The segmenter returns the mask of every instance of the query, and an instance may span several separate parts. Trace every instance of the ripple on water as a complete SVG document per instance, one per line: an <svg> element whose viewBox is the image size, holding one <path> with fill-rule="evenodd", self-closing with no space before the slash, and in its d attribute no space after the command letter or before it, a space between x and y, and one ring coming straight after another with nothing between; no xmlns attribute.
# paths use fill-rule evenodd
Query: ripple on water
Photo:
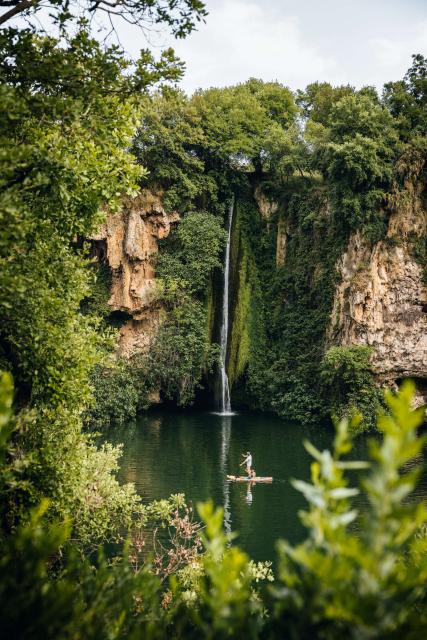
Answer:
<svg viewBox="0 0 427 640"><path fill-rule="evenodd" d="M275 542L282 537L292 544L300 543L307 535L297 515L298 510L307 508L306 499L290 485L289 478L295 478L310 481L311 458L301 443L306 437L320 450L331 448L334 434L330 427L307 428L297 424L285 422L273 415L255 412L239 412L226 415L210 412L173 413L166 411L149 411L145 416L121 426L111 425L103 429L103 440L124 445L118 478L121 482L133 482L144 503L165 498L172 494L184 493L188 502L196 503L212 498L215 505L225 507L225 527L228 534L238 532L236 543L256 561L276 559ZM252 453L253 467L258 476L273 476L273 483L227 483L227 474L238 475L243 456L248 450ZM355 442L351 459L368 459L367 437L359 436ZM427 494L427 476L425 474L417 492L419 496ZM362 511L368 503L362 494L357 500L357 508ZM357 473L352 471L350 485L357 485Z"/></svg>

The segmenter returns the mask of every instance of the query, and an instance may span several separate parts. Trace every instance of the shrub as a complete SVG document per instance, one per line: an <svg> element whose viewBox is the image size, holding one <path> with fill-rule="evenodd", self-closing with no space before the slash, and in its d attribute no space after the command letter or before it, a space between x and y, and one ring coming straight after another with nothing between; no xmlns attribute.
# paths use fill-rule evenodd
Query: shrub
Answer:
<svg viewBox="0 0 427 640"><path fill-rule="evenodd" d="M294 487L303 493L310 506L309 511L301 512L301 520L311 533L306 541L294 549L285 542L280 542L280 578L270 589L265 601L273 610L263 637L291 639L322 638L333 640L353 638L383 640L424 638L427 621L427 537L419 534L427 519L426 504L412 496L422 468L417 459L426 444L426 436L417 437L417 428L423 421L424 409L411 410L411 401L415 385L406 381L397 397L387 394L386 401L391 414L378 417L378 428L384 434L381 444L371 441L372 470L370 476L362 480L361 487L369 500L367 510L361 517L349 500L360 492L350 487L343 473L347 470L368 468L369 463L341 460L351 448L351 440L346 419L338 423L333 452L316 450L309 442L304 444L314 459L312 466L312 484L293 480Z"/></svg>
<svg viewBox="0 0 427 640"><path fill-rule="evenodd" d="M337 418L350 417L356 412L362 413L363 421L359 428L370 429L375 427L376 421L375 417L378 410L385 407L382 390L375 386L371 373L372 369L370 358L374 349L366 345L336 346L329 349L324 358L321 367L321 375L323 390L329 401L331 411Z"/></svg>

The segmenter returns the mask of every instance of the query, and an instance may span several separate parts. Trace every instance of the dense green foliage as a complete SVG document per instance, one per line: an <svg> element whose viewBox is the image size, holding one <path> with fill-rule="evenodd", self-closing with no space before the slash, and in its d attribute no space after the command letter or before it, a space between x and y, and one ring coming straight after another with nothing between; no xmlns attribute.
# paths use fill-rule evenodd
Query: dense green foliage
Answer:
<svg viewBox="0 0 427 640"><path fill-rule="evenodd" d="M253 79L232 87L197 91L191 98L169 85L149 91L157 83L178 81L184 68L169 49L156 61L147 49L133 65L117 47L98 44L81 15L108 10L108 4L52 1L59 37L38 33L35 28L4 28L0 33L0 363L5 372L0 380L0 501L2 550L0 596L8 637L274 638L417 638L426 624L426 509L410 497L420 472L416 460L426 441L415 434L422 412L410 412L412 388L407 384L398 397L385 396L390 415L378 418L384 441L372 445L373 472L362 484L370 504L356 536L350 526L359 516L348 501L359 492L348 488L343 470L368 466L340 459L351 448L351 433L359 423L370 428L385 399L372 379L369 347L340 347L339 327L329 326L339 276L336 267L351 234L358 231L367 243L400 244L400 237L388 237L390 212L423 206L426 150L427 61L419 55L402 81L387 84L381 97L371 86L360 90L315 83L295 95L281 84ZM189 405L221 356L213 338L220 319L218 293L226 235L223 227L233 193L236 203L232 234L228 373L242 404L275 411L284 418L314 423L333 413L340 418L333 454L306 447L313 456L312 484L293 481L311 505L302 518L310 533L306 543L294 549L282 542L280 575L274 586L254 595L251 579L271 577L267 565L257 568L236 548L227 549L221 510L198 506L207 529L201 534L181 496L142 506L132 484L120 486L115 478L121 447L96 446L96 435L84 429L84 419L98 426L109 420L124 421L148 406L154 389L180 406ZM153 257L157 272L156 302L160 321L143 350L128 360L114 356L117 320L108 310L111 271L107 263L90 263L83 239L93 234L108 212L120 212L125 197L136 195L142 184L160 198L167 212L178 211L181 220ZM118 13L143 27L166 24L182 38L207 14L200 0L139 0L118 5ZM147 528L168 528L171 546L165 556L139 562ZM84 556L129 533L131 551L111 566L100 549L96 570ZM425 232L414 229L404 238L422 269L427 269ZM43 3L13 3L1 23L21 12L31 17ZM14 394L18 407L16 418L11 414Z"/></svg>
<svg viewBox="0 0 427 640"><path fill-rule="evenodd" d="M390 417L382 416L377 425L384 435L381 445L371 444L372 472L360 485L369 498L369 508L362 518L360 531L350 533L347 526L358 517L357 511L351 508L350 499L359 493L358 489L349 487L344 475L344 470L370 466L365 462L347 462L341 458L352 447L345 420L337 426L334 453L317 451L309 442L305 446L315 460L312 464L312 484L294 480L294 487L303 493L310 504L310 511L301 514L303 522L310 530L311 536L295 550L285 543L280 544L282 563L279 584L273 588L271 603L274 607L272 632L286 629L286 637L306 638L321 635L326 638L380 638L417 637L426 625L425 586L426 537L421 532L427 516L424 503L409 499L421 470L413 459L424 449L426 438L416 436L416 429L423 419L423 409L413 412L410 405L413 384L406 383L399 397L387 396L387 403L392 413Z"/></svg>
<svg viewBox="0 0 427 640"><path fill-rule="evenodd" d="M413 66L410 68L402 81L386 83L384 87L383 101L387 106L392 114L396 119L401 137L406 141L411 140L416 135L424 136L427 132L426 126L427 84L427 61L421 54L413 56Z"/></svg>
<svg viewBox="0 0 427 640"><path fill-rule="evenodd" d="M161 576L155 565L145 564L135 573L133 556L127 554L111 568L100 550L96 570L72 550L68 552L61 570L59 553L67 538L69 525L52 524L48 529L43 519L46 502L32 512L28 524L18 527L3 545L0 586L2 619L9 637L50 638L83 636L87 638L233 638L242 636L263 639L282 637L300 640L319 637L330 639L356 637L383 640L421 637L427 623L426 597L427 561L427 543L423 529L427 522L427 512L424 502L412 497L422 467L415 461L425 445L427 436L418 437L416 431L423 418L423 409L411 411L412 384L406 384L398 397L387 396L391 416L380 417L378 425L383 434L382 443L371 445L372 471L361 481L361 489L369 498L369 506L362 517L350 502L360 489L349 487L345 471L370 468L370 462L345 460L352 445L347 420L338 423L333 452L319 451L307 441L305 447L313 457L312 484L293 479L294 488L304 493L310 509L299 514L309 533L305 542L294 548L284 541L279 542L280 565L279 575L272 585L254 594L250 580L269 576L267 567L256 568L238 548L227 549L228 538L222 528L223 509L214 510L211 503L197 507L206 527L200 535L197 525L194 533L201 536L206 555L198 556L190 572L186 567L171 579L167 593L161 591ZM10 375L3 373L0 391L2 450L0 475L2 493L19 470L8 464L5 470L4 448L10 432L12 388ZM184 523L186 529L193 526L187 519L178 520L178 511L182 503L177 495L174 500L155 503L145 508L144 517L155 522Z"/></svg>
<svg viewBox="0 0 427 640"><path fill-rule="evenodd" d="M351 232L360 232L368 246L380 240L400 245L404 238L387 237L391 213L413 208L416 216L421 215L425 177L426 144L421 125L413 123L410 135L403 130L403 111L392 108L391 85L386 85L382 99L370 86L356 92L352 87L333 87L326 83L314 83L298 94L296 101L302 109L303 125L297 123L280 133L270 132L263 163L264 173L253 185L261 189L264 205L258 205L247 190L238 190L238 205L245 210L245 224L240 226L251 255L251 280L259 283L251 293L251 312L237 272L233 274L235 288L239 289L235 321L231 329L229 372L235 385L234 402L276 411L287 419L314 422L327 418L328 414L348 415L351 404L363 411L365 428L375 423L375 414L381 404L381 391L374 386L368 357L363 347L328 351L341 341L338 326L332 328L330 318L340 277L335 265L346 249ZM408 101L416 101L421 114L426 61L416 55L403 85ZM424 270L426 263L425 234L415 229L406 238L409 250ZM245 356L238 366L240 380L235 381L235 355L240 343ZM341 356L334 376L326 375L333 354ZM267 202L270 211L260 216L259 206L265 208ZM254 304L257 308L255 325L252 320ZM255 329L248 341L248 327ZM246 306L243 323L240 316ZM242 383L246 390L242 397Z"/></svg>
<svg viewBox="0 0 427 640"><path fill-rule="evenodd" d="M336 346L328 350L321 364L321 375L324 386L329 398L329 406L337 419L344 417L351 417L354 412L359 412L363 417L363 428L368 429L375 425L375 417L377 412L383 408L382 393L373 383L371 372L370 357L373 352L373 348L366 345L357 346L353 345L348 347Z"/></svg>
<svg viewBox="0 0 427 640"><path fill-rule="evenodd" d="M383 219L378 212L378 204L384 201L384 188L390 184L393 173L393 166L399 147L399 139L392 116L386 108L374 103L371 97L361 95L344 99L332 107L329 122L330 141L326 144L323 152L326 172L331 181L331 211L334 223L347 225L351 230L359 229L363 230L368 241L376 241L384 237L387 229Z"/></svg>
<svg viewBox="0 0 427 640"><path fill-rule="evenodd" d="M297 113L293 96L289 89L277 83L267 83L251 78L247 83L223 89L213 89L197 92L189 99L181 92L167 90L156 94L144 105L141 124L134 141L133 152L143 165L149 169L148 186L160 190L166 210L186 211L194 208L198 210L208 209L213 213L225 216L230 194L246 180L240 169L248 165L260 169L267 145L269 132L286 130L294 123Z"/></svg>
<svg viewBox="0 0 427 640"><path fill-rule="evenodd" d="M133 132L138 98L131 95L172 70L165 59L159 66L147 59L141 61L145 73L123 74L129 63L113 48L104 50L82 30L63 47L55 39L41 39L32 32L7 30L1 34L3 88L5 92L3 131L2 196L4 200L1 212L2 279L0 285L0 296L3 301L1 341L10 357L18 384L42 388L43 400L60 399L63 392L71 402L71 384L78 397L85 399L87 373L94 360L94 349L98 338L91 319L83 320L78 311L79 302L88 292L89 273L84 269L83 253L70 250L70 243L76 234L89 234L101 220L100 206L107 201L113 210L119 208L122 190L133 194L144 171L135 165L125 149ZM7 99L15 102L15 112L9 111ZM9 303L12 287L14 292L14 304ZM105 175L111 176L107 185Z"/></svg>
<svg viewBox="0 0 427 640"><path fill-rule="evenodd" d="M111 366L110 353L116 348L105 306L109 275L104 264L97 270L100 277L98 295L94 296L93 277L81 238L89 236L105 218L105 209L114 212L121 209L123 196L136 195L147 170L136 164L128 149L136 129L138 114L149 88L157 82L178 80L183 67L170 50L162 53L158 62L146 49L132 65L118 47L102 45L90 35L86 21L80 20L76 29L68 24L76 7L69 3L52 3L59 9L59 37L38 33L36 28L4 28L0 34L0 140L0 352L3 366L14 374L19 406L33 410L19 413L11 452L24 477L0 497L5 524L3 534L30 520L30 510L45 497L46 522L69 522L66 537L71 537L82 551L93 549L105 540L114 539L119 528L130 524L139 499L131 485L120 487L114 477L120 450L111 446L97 447L95 438L82 432L82 414L101 399L110 411L122 388L121 411L128 415L135 411L135 398L127 382L137 380L138 401L147 403L148 385L139 370ZM194 18L203 15L203 3L184 0L178 3L136 2L134 10L145 8L152 17L168 22L180 37L194 28ZM110 374L120 380L115 399L92 386L96 376L102 380ZM185 7L185 13L169 19L171 10ZM27 6L30 13L37 8L38 2Z"/></svg>
<svg viewBox="0 0 427 640"><path fill-rule="evenodd" d="M219 346L215 344L209 345L205 306L199 301L193 300L184 292L177 289L173 294L169 294L165 300L167 310L161 317L161 324L149 348L148 362L154 375L161 385L162 391L167 399L175 401L178 406L182 407L193 403L195 396L195 388L202 388L201 380L204 370L211 371L220 356Z"/></svg>
<svg viewBox="0 0 427 640"><path fill-rule="evenodd" d="M278 268L273 279L265 272L263 280L263 292L268 313L266 317L266 331L269 349L258 362L249 383L261 407L266 409L272 408L285 418L307 422L328 416L328 407L319 391L313 383L319 375L324 349L325 332L329 324L329 314L333 302L337 277L335 266L340 250L339 238L330 224L325 208L325 195L323 189L306 185L302 180L286 199L282 206L286 208L288 214L289 236L287 240L286 264ZM259 260L262 265L263 256L261 252Z"/></svg>
<svg viewBox="0 0 427 640"><path fill-rule="evenodd" d="M120 357L113 360L108 368L103 364L95 365L90 375L90 381L93 391L92 404L83 415L91 425L98 425L99 427L112 421L122 424L127 420L135 417L138 410L145 409L150 406L150 392L157 383L151 371L145 358L135 354L131 359Z"/></svg>
<svg viewBox="0 0 427 640"><path fill-rule="evenodd" d="M203 372L210 371L219 357L219 347L215 344L209 345L209 335L207 319L207 301L206 290L213 270L222 268L220 257L227 239L227 234L222 227L222 220L209 212L195 212L189 211L183 218L178 227L161 245L159 253L154 259L156 263L156 273L159 277L157 294L163 305L160 325L153 336L147 351L147 362L152 374L158 381L166 398L173 400L181 407L194 402L195 388L199 387Z"/></svg>
<svg viewBox="0 0 427 640"><path fill-rule="evenodd" d="M220 255L227 241L227 233L222 227L222 220L207 212L194 212L190 211L184 217L178 227L160 247L160 252L154 259L156 263L156 274L161 281L167 291L177 285L184 289L191 294L205 294L213 269L222 267Z"/></svg>
<svg viewBox="0 0 427 640"><path fill-rule="evenodd" d="M80 305L81 310L84 315L92 317L98 317L105 321L111 313L111 309L108 304L112 280L112 272L108 262L97 263L91 266L91 274L93 277L90 290L90 295L81 300Z"/></svg>
<svg viewBox="0 0 427 640"><path fill-rule="evenodd" d="M237 334L239 309L233 319L231 344L241 345L240 352L246 348L245 383L252 393L242 402L249 406L275 410L286 419L310 422L325 420L331 413L341 416L350 414L352 404L365 414L364 427L375 424L375 414L381 403L381 391L374 386L369 362L370 350L364 347L332 347L327 337L336 288L340 281L335 265L345 246L346 236L331 224L328 208L327 192L324 185L313 186L305 180L294 178L282 196L277 211L268 221L260 217L255 203L247 197L237 205L246 213L237 223L251 251L251 280L257 283L251 291L249 309L244 315L241 333ZM281 224L281 232L286 238L286 261L276 267L277 226ZM233 349L231 345L229 372L233 373ZM334 354L343 360L338 367L332 361ZM240 403L241 393L239 384L234 399ZM244 304L245 296L240 292L237 306ZM286 231L279 219L286 212Z"/></svg>

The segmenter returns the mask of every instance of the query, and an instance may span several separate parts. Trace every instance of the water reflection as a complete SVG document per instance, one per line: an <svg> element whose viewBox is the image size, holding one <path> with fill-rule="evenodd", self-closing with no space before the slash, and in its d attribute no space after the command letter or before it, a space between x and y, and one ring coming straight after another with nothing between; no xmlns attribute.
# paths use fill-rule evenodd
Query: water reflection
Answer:
<svg viewBox="0 0 427 640"><path fill-rule="evenodd" d="M231 430L231 417L222 416L221 421L221 445L220 464L221 474L223 478L224 508L224 526L229 540L228 547L231 546L231 522L232 524L230 509L230 488L229 483L227 480L227 468Z"/></svg>
<svg viewBox="0 0 427 640"><path fill-rule="evenodd" d="M117 475L120 482L133 482L144 503L169 497L171 494L184 493L188 504L212 499L215 506L222 505L225 512L224 523L230 545L232 534L239 533L236 543L256 561L276 560L275 544L278 539L284 539L293 545L300 543L308 535L298 516L298 511L308 507L304 497L291 486L289 478L296 478L310 482L310 466L312 459L301 443L307 437L319 450L332 449L334 431L327 427L304 427L298 424L287 423L272 415L253 412L239 412L234 416L220 416L207 412L176 413L165 411L153 411L123 426L111 425L103 430L103 439L115 445L123 443L123 456L119 462L120 469ZM227 482L227 475L238 475L243 451L249 450L258 476L273 476L273 483ZM368 438L361 436L356 439L349 459L364 460L368 459ZM354 507L363 513L367 506L367 496L362 493L354 501ZM425 496L427 491L427 477L425 474L412 498ZM349 486L358 486L358 473L354 471L348 473Z"/></svg>

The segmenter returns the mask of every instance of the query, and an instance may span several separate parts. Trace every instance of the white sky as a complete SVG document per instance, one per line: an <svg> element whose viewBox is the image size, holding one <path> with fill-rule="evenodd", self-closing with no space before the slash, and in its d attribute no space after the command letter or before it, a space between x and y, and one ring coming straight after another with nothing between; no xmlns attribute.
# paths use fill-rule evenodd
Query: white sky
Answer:
<svg viewBox="0 0 427 640"><path fill-rule="evenodd" d="M306 0L298 2L293 0L206 0L208 16L205 24L200 24L198 30L184 40L176 40L165 32L160 38L153 38L153 50L158 53L165 46L172 46L180 58L185 61L187 70L181 86L188 94L200 87L225 86L256 77L265 81L277 80L293 89L302 88L316 80L330 82L335 85L349 83L359 88L364 85L375 85L379 90L386 81L401 79L411 64L411 53L421 53L427 56L427 0ZM133 56L137 56L139 49L148 45L137 27L117 23L122 45Z"/></svg>
<svg viewBox="0 0 427 640"><path fill-rule="evenodd" d="M328 81L334 84L350 83L358 88L367 84L376 85L380 90L384 82L401 79L411 64L411 53L421 53L427 56L427 0L306 0L298 2L293 0L207 0L208 17L205 24L201 24L198 31L180 42L164 35L161 43L173 47L180 58L186 62L187 71L181 87L190 94L198 87L225 86L245 81L251 76L266 80L277 80L293 89L302 88L315 80ZM125 47L135 55L142 45L140 34L129 28L121 28L122 40Z"/></svg>

